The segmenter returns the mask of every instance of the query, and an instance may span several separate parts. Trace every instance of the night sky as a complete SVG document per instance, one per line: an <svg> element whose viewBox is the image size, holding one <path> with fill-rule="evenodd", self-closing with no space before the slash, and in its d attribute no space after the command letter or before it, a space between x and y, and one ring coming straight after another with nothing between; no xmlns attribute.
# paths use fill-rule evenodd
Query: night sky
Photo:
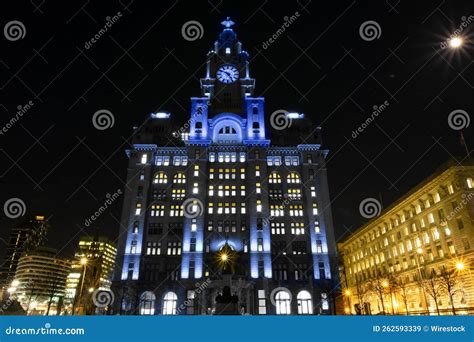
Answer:
<svg viewBox="0 0 474 342"><path fill-rule="evenodd" d="M328 169L336 238L354 229L366 220L359 214L359 202L370 197L381 199L385 208L430 174L445 160L463 155L459 132L448 125L448 114L461 108L472 118L474 85L473 46L474 16L469 24L462 26L474 13L474 1L304 1L153 1L95 1L32 1L1 2L1 27L14 20L22 22L26 31L22 39L8 40L3 30L0 39L0 126L5 127L20 107L32 101L33 106L0 137L0 205L12 198L21 198L26 204L25 217L39 213L50 216L51 226L48 244L61 250L62 255L72 253L80 235L94 234L95 228L112 239L117 237L122 197L94 225L86 229L83 222L104 202L105 196L123 188L127 165L125 152L133 126L139 126L151 112L162 110L172 112L174 122L184 122L189 117L190 97L200 95L199 78L203 76L205 57L221 29L220 22L229 15L236 24L233 28L251 57L251 76L256 78L256 96L266 97L266 117L279 108L301 112L323 127L323 146L329 150ZM114 127L98 131L92 124L92 114L101 109L109 110L115 117ZM181 32L182 25L191 20L199 21L203 28L202 38L192 41L184 39ZM461 27L465 43L461 49L442 48L440 44ZM371 115L373 108L387 101L388 105L364 131L354 138L352 133ZM299 16L278 39L264 49L263 44L297 11ZM366 21L376 21L379 37L362 39L359 29ZM119 12L122 16L87 50L85 45L103 28L107 20ZM0 219L0 237L5 239L16 220L7 218L2 209ZM474 143L472 124L463 131L468 147Z"/></svg>

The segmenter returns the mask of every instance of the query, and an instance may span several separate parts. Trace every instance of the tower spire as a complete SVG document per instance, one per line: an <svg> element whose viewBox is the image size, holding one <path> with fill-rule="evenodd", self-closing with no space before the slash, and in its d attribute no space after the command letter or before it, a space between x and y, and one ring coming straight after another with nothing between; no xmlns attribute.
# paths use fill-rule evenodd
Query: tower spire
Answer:
<svg viewBox="0 0 474 342"><path fill-rule="evenodd" d="M229 28L235 24L235 22L234 22L229 18L231 17L227 17L226 20L222 21L221 23L224 27Z"/></svg>

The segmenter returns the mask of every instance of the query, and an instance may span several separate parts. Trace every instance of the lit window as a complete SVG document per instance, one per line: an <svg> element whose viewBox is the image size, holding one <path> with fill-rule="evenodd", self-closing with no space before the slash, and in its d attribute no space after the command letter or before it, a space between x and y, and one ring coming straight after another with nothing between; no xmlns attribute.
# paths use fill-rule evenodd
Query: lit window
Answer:
<svg viewBox="0 0 474 342"><path fill-rule="evenodd" d="M257 212L261 212L262 211L262 207L261 200L257 200L256 203L256 210Z"/></svg>
<svg viewBox="0 0 474 342"><path fill-rule="evenodd" d="M173 179L173 183L183 184L186 183L186 177L183 172L178 172L178 173L174 175Z"/></svg>
<svg viewBox="0 0 474 342"><path fill-rule="evenodd" d="M473 179L471 178L467 178L466 180L468 188L471 189L474 187Z"/></svg>
<svg viewBox="0 0 474 342"><path fill-rule="evenodd" d="M428 213L428 220L430 224L434 223L434 216L431 212L429 215Z"/></svg>
<svg viewBox="0 0 474 342"><path fill-rule="evenodd" d="M300 183L300 179L299 175L295 172L290 172L287 178L287 183Z"/></svg>
<svg viewBox="0 0 474 342"><path fill-rule="evenodd" d="M291 302L289 293L285 291L278 291L275 296L276 310L276 314L279 315L289 315L291 312L291 308L290 306Z"/></svg>
<svg viewBox="0 0 474 342"><path fill-rule="evenodd" d="M167 175L163 172L162 171L155 174L154 181L152 181L156 184L158 183L161 184L166 184L167 182Z"/></svg>
<svg viewBox="0 0 474 342"><path fill-rule="evenodd" d="M241 203L241 214L246 214L246 205L245 203Z"/></svg>
<svg viewBox="0 0 474 342"><path fill-rule="evenodd" d="M213 153L209 153L209 162L215 162L216 158L215 153L211 152Z"/></svg>
<svg viewBox="0 0 474 342"><path fill-rule="evenodd" d="M446 227L445 230L445 234L446 236L450 236L451 235L451 231L449 227Z"/></svg>
<svg viewBox="0 0 474 342"><path fill-rule="evenodd" d="M246 160L246 156L245 152L240 152L239 157L239 161L241 162L245 162Z"/></svg>
<svg viewBox="0 0 474 342"><path fill-rule="evenodd" d="M268 180L270 184L276 184L281 183L281 176L276 172L271 172L269 176L269 180Z"/></svg>
<svg viewBox="0 0 474 342"><path fill-rule="evenodd" d="M141 211L141 203L136 203L136 206L135 215L140 215Z"/></svg>
<svg viewBox="0 0 474 342"><path fill-rule="evenodd" d="M311 189L311 197L314 197L312 198L316 197L316 191L314 186L311 186L310 191Z"/></svg>
<svg viewBox="0 0 474 342"><path fill-rule="evenodd" d="M210 196L214 196L214 187L213 185L209 185L209 190L208 195Z"/></svg>
<svg viewBox="0 0 474 342"><path fill-rule="evenodd" d="M213 211L214 207L213 209L214 204L213 203L209 203L208 210L208 214L213 214L214 210Z"/></svg>
<svg viewBox="0 0 474 342"><path fill-rule="evenodd" d="M177 313L176 309L177 303L177 295L173 292L167 292L163 300L163 305L162 314L165 315L176 315Z"/></svg>
<svg viewBox="0 0 474 342"><path fill-rule="evenodd" d="M257 164L255 168L256 170L255 175L256 177L260 177L260 166L258 165Z"/></svg>
<svg viewBox="0 0 474 342"><path fill-rule="evenodd" d="M454 193L454 189L452 184L449 184L447 188L448 188L448 192L449 194L453 194Z"/></svg>
<svg viewBox="0 0 474 342"><path fill-rule="evenodd" d="M141 159L141 164L146 164L147 162L148 155L146 154L142 154Z"/></svg>
<svg viewBox="0 0 474 342"><path fill-rule="evenodd" d="M313 314L313 308L312 299L310 293L307 291L303 290L298 293L297 298L298 314L302 315L309 314Z"/></svg>
<svg viewBox="0 0 474 342"><path fill-rule="evenodd" d="M153 216L164 216L164 210L165 206L163 205L152 205L150 209L150 215Z"/></svg>
<svg viewBox="0 0 474 342"><path fill-rule="evenodd" d="M266 301L265 290L258 290L258 313L261 315L265 315L266 313Z"/></svg>
<svg viewBox="0 0 474 342"><path fill-rule="evenodd" d="M194 175L195 177L199 176L199 165L195 165L194 168Z"/></svg>
<svg viewBox="0 0 474 342"><path fill-rule="evenodd" d="M143 315L154 315L155 309L155 305L156 297L154 293L150 291L145 291L140 297L140 305L139 303L140 310L140 314Z"/></svg>
<svg viewBox="0 0 474 342"><path fill-rule="evenodd" d="M191 230L193 232L195 232L197 230L197 226L196 219L192 219Z"/></svg>
<svg viewBox="0 0 474 342"><path fill-rule="evenodd" d="M242 185L240 188L241 190L241 196L245 196L246 195L245 186L246 185Z"/></svg>
<svg viewBox="0 0 474 342"><path fill-rule="evenodd" d="M198 183L194 183L193 186L193 194L198 194L199 190L198 185Z"/></svg>
<svg viewBox="0 0 474 342"><path fill-rule="evenodd" d="M256 193L259 194L261 193L261 183L256 183Z"/></svg>
<svg viewBox="0 0 474 342"><path fill-rule="evenodd" d="M318 215L318 211L317 204L315 203L312 204L313 215Z"/></svg>

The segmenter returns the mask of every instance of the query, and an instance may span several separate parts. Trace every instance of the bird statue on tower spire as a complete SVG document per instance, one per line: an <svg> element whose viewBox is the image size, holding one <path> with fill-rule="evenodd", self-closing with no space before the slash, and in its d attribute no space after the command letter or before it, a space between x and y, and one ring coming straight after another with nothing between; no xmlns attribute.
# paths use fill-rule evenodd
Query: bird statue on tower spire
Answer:
<svg viewBox="0 0 474 342"><path fill-rule="evenodd" d="M227 17L226 20L222 21L221 24L227 28L229 28L235 24L230 18L231 17Z"/></svg>

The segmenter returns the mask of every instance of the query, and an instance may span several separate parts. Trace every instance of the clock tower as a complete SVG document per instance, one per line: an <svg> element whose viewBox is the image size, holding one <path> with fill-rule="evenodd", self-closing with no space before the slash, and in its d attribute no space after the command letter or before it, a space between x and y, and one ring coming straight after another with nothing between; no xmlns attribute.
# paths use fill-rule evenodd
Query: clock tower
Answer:
<svg viewBox="0 0 474 342"><path fill-rule="evenodd" d="M253 95L255 80L249 76L249 54L243 50L241 42L237 40L237 35L231 27L235 24L229 17L221 23L225 27L214 44L214 48L207 55L206 76L201 79L201 83L202 95L209 98L209 116L211 117L219 113L226 112L241 114L245 114L245 98Z"/></svg>

